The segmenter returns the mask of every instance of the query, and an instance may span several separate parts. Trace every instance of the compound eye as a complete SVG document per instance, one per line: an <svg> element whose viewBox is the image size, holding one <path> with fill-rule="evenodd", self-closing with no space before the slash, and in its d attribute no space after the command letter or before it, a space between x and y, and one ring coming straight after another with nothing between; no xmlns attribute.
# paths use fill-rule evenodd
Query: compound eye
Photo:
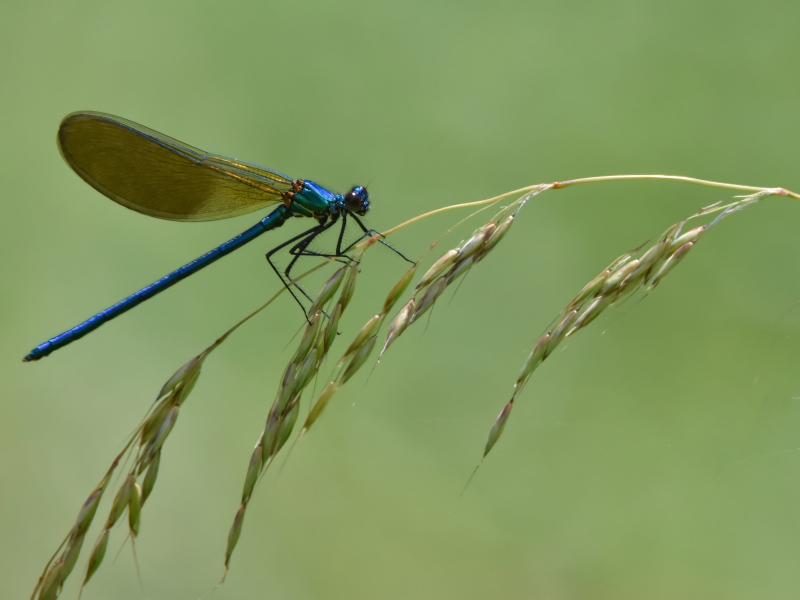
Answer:
<svg viewBox="0 0 800 600"><path fill-rule="evenodd" d="M361 197L357 194L355 190L353 190L344 195L344 202L345 206L349 211L353 212L357 212L361 211L362 201Z"/></svg>

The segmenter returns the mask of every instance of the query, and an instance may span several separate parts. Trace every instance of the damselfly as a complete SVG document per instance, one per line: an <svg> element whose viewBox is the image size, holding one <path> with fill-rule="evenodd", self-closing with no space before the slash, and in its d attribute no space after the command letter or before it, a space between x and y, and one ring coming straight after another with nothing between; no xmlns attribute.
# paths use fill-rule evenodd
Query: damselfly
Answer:
<svg viewBox="0 0 800 600"><path fill-rule="evenodd" d="M117 203L148 216L177 221L204 221L227 218L251 212L272 204L281 204L252 227L216 248L69 330L34 348L23 360L27 362L37 360L83 336L110 320L157 294L266 232L281 226L291 217L304 217L317 221L314 226L275 247L266 254L269 264L298 303L303 306L292 286L309 296L291 280L291 270L302 255L332 258L345 257L357 241L346 246L344 239L346 220L351 219L363 232L360 238L378 233L366 227L360 218L368 212L370 205L367 189L358 185L343 195L335 194L309 180L292 179L276 171L250 163L205 152L126 119L98 112L76 112L65 117L60 126L57 139L59 149L67 164L90 185ZM329 253L314 252L308 248L314 238L337 224L341 226L335 248ZM287 247L292 257L287 268L282 272L271 259L276 252Z"/></svg>

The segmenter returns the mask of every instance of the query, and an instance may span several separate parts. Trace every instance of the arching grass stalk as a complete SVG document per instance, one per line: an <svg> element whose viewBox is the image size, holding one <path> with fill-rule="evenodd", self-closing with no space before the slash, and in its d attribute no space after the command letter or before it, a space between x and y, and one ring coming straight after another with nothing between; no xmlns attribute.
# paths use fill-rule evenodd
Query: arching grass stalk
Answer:
<svg viewBox="0 0 800 600"><path fill-rule="evenodd" d="M625 180L667 180L750 193L727 205L709 207L672 226L645 251L624 253L584 287L538 339L518 377L510 400L506 403L491 428L483 454L484 459L501 436L516 399L536 369L561 342L587 326L609 306L640 289L653 290L689 252L709 228L715 226L723 218L772 194L800 199L800 195L782 188L763 188L666 175L621 175L579 179L529 186L485 200L448 206L419 215L384 232L385 237L427 218L460 208L484 209L511 198L515 199L462 243L444 253L419 280L410 298L392 320L381 353L381 357L400 335L437 301L443 291L486 257L509 230L521 208L530 198L545 191L583 184ZM31 597L46 600L56 599L73 569L102 497L110 485L113 474L127 455L133 459L119 486L108 515L90 554L81 590L103 562L111 531L127 510L128 534L133 542L139 532L142 509L156 482L164 444L175 425L181 408L197 382L204 361L229 335L272 303L286 289L282 288L267 302L232 327L207 348L180 368L162 387L150 409L80 510L75 523L46 565ZM225 561L226 573L242 528L245 511L257 481L287 441L297 420L301 393L320 369L336 338L339 320L354 294L359 262L376 238L372 237L355 246L352 263L338 270L323 287L310 312L310 319L298 348L283 375L264 428L257 441L246 473L241 503L229 535ZM361 329L337 363L326 385L309 412L299 435L305 434L318 419L336 391L364 365L376 345L378 331L415 276L418 263L401 276L378 311ZM718 212L711 222L683 231L688 221ZM329 263L330 259L296 278L301 279ZM339 295L332 309L322 312L338 291Z"/></svg>

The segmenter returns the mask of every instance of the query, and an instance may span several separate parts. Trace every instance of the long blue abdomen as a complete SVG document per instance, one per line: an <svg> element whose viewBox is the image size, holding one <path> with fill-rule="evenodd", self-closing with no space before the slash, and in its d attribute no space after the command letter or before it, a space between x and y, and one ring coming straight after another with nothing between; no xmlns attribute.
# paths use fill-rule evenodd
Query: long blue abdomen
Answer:
<svg viewBox="0 0 800 600"><path fill-rule="evenodd" d="M51 339L32 350L23 360L27 362L37 360L93 331L106 322L127 311L215 261L246 244L267 231L280 227L292 215L292 211L284 205L281 205L257 224L216 248L162 278L94 316L77 326Z"/></svg>

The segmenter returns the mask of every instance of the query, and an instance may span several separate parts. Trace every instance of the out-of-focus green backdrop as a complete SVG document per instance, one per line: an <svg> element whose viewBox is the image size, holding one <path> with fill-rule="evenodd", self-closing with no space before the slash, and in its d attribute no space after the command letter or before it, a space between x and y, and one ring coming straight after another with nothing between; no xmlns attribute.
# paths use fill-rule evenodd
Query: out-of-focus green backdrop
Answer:
<svg viewBox="0 0 800 600"><path fill-rule="evenodd" d="M89 188L61 161L54 141L58 122L69 112L89 108L124 116L196 146L260 163L340 190L367 182L374 201L370 224L384 229L435 206L480 199L536 182L623 172L666 172L748 184L800 189L800 82L797 2L347 2L73 2L4 0L0 13L0 597L24 599L88 494L170 373L279 287L262 255L301 224L270 234L38 364L20 363L26 351L252 225L256 215L199 225L158 221L124 209ZM800 583L800 380L798 373L800 203L776 198L727 220L707 236L668 280L644 301L613 309L544 364L527 387L502 438L463 497L458 498L533 341L576 291L617 255L651 238L700 206L731 197L725 192L669 183L617 183L547 193L527 206L505 242L438 306L428 327L410 329L371 376L348 383L281 472L269 472L251 504L229 578L213 597L304 599L707 599L796 598ZM247 462L291 349L285 348L301 323L299 311L284 297L213 354L167 445L158 485L144 512L138 554L145 594L137 584L133 559L120 529L113 534L107 558L83 598L198 598L216 585ZM371 315L405 266L387 251L375 250L365 259L357 296L341 329L346 339ZM459 217L452 214L398 234L394 243L414 257ZM469 225L441 245L450 248L471 231ZM63 597L76 598L77 568Z"/></svg>

